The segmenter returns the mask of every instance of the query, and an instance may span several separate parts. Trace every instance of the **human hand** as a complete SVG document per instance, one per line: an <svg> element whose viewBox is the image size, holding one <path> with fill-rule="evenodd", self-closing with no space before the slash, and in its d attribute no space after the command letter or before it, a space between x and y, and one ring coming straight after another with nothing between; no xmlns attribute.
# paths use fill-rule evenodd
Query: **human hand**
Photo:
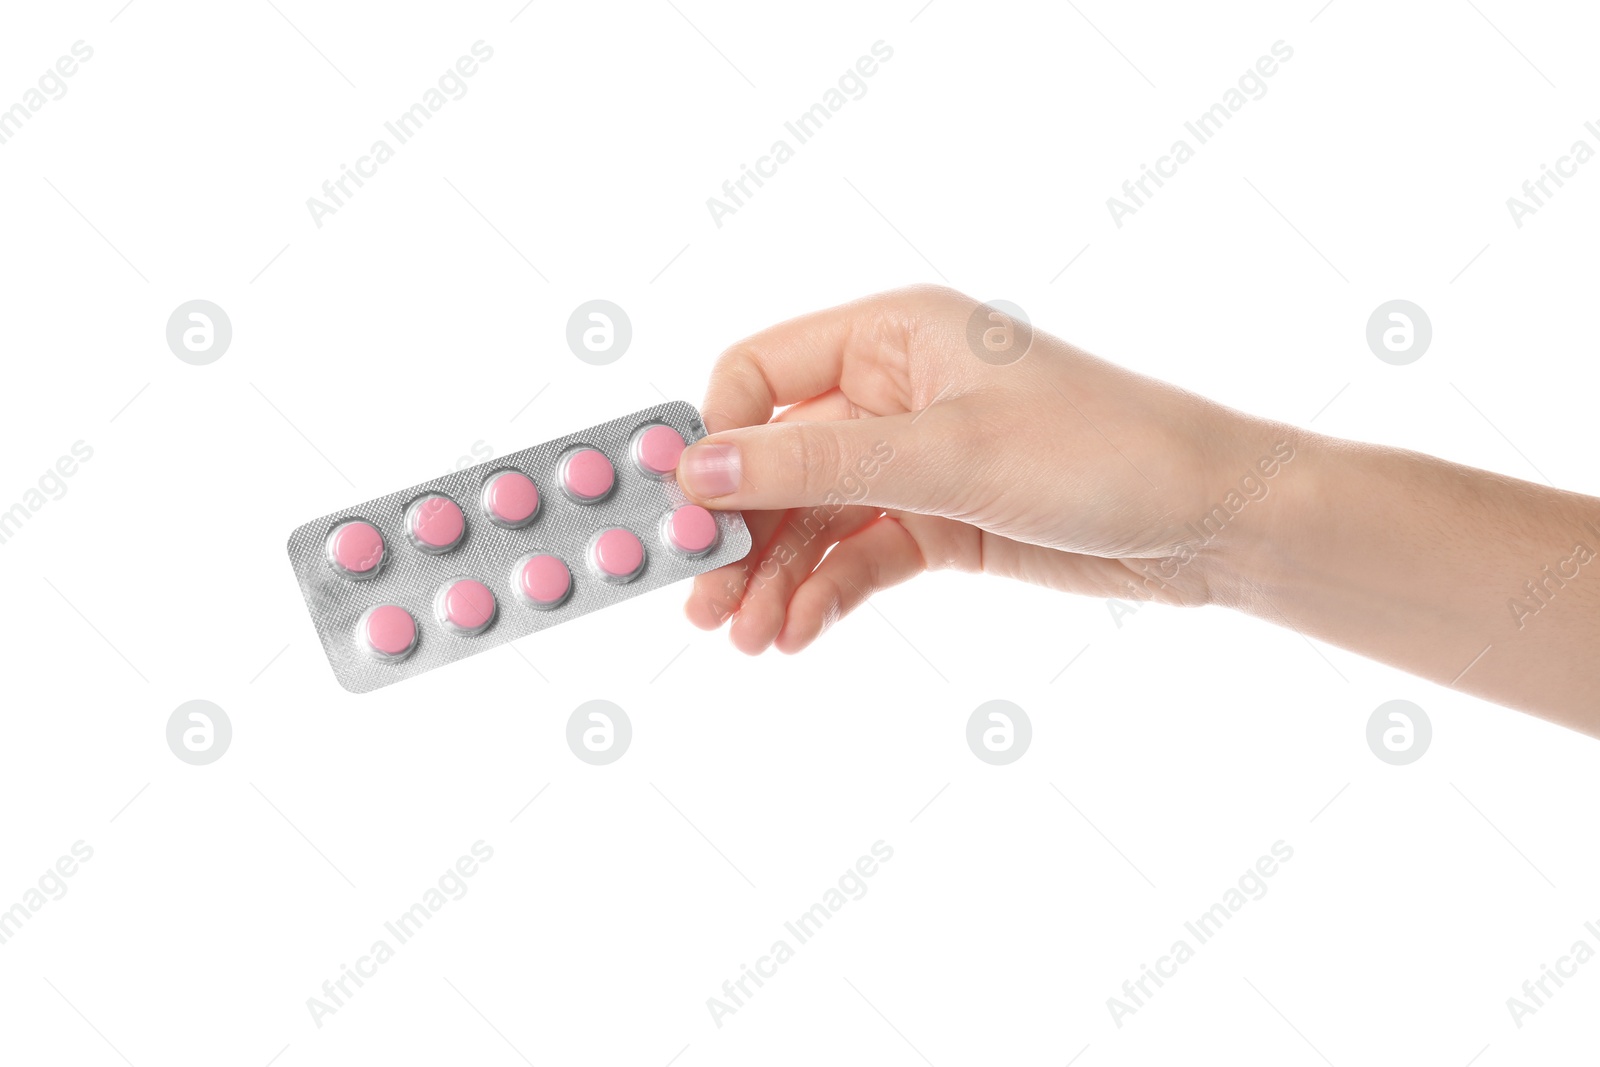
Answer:
<svg viewBox="0 0 1600 1067"><path fill-rule="evenodd" d="M949 567L1017 578L1073 593L1198 605L1212 598L1199 547L1223 532L1200 523L1245 478L1261 486L1294 451L1295 430L1240 414L1188 392L1116 367L1035 329L1022 358L1001 365L967 340L979 302L947 288L914 286L778 324L728 349L715 366L702 409L710 434L683 453L677 476L688 497L712 509L744 509L754 548L744 561L698 576L686 608L691 621L709 630L732 618L731 639L745 652L798 651L872 594L928 570ZM984 311L976 329L1007 327ZM1019 348L1026 336L1027 324L1011 324ZM1206 553L1238 537L1231 531Z"/></svg>

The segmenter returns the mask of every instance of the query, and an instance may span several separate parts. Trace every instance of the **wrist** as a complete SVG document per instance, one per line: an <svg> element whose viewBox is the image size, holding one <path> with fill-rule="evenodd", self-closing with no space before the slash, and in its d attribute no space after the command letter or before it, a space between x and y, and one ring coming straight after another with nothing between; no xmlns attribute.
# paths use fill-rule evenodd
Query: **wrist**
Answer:
<svg viewBox="0 0 1600 1067"><path fill-rule="evenodd" d="M1308 532L1318 529L1317 513L1334 492L1335 467L1329 461L1328 439L1290 425L1246 417L1230 430L1235 446L1229 449L1230 458L1218 466L1213 499L1186 527L1203 603L1238 608L1259 605L1263 598L1271 598L1294 568L1293 557L1306 547Z"/></svg>

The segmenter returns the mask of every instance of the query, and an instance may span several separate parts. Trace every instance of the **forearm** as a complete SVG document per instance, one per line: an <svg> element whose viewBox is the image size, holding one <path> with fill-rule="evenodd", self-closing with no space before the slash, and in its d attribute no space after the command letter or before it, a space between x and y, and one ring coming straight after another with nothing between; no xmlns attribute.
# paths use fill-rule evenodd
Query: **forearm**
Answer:
<svg viewBox="0 0 1600 1067"><path fill-rule="evenodd" d="M1278 499L1237 537L1221 541L1207 564L1212 599L1438 682L1600 737L1600 500L1457 465L1424 455L1295 432L1296 458L1283 472Z"/></svg>

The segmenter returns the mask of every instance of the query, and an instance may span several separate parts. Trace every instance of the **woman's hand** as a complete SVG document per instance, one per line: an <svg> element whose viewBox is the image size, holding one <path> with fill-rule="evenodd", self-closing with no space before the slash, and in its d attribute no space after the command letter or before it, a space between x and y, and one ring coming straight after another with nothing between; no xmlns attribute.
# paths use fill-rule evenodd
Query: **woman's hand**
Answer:
<svg viewBox="0 0 1600 1067"><path fill-rule="evenodd" d="M1211 599L1200 546L1238 540L1227 502L1257 500L1295 449L1295 431L1241 415L1195 395L1113 366L946 288L920 287L891 292L780 324L731 347L715 366L702 410L710 435L684 452L677 475L687 495L709 508L745 510L754 546L747 560L698 577L686 609L692 621L708 629L732 617L731 639L745 652L798 651L873 593L929 569L948 567L1018 578L1069 592L1190 604Z"/></svg>
<svg viewBox="0 0 1600 1067"><path fill-rule="evenodd" d="M733 617L732 640L744 651L796 651L874 592L936 567L981 571L1095 596L1231 606L1433 680L1600 735L1600 500L1407 451L1336 440L1241 414L1170 386L1117 368L948 289L915 287L779 324L728 350L714 371L703 411L712 434L684 452L677 475L687 494L711 508L745 508L755 547L745 561L698 577L686 610L707 629Z"/></svg>

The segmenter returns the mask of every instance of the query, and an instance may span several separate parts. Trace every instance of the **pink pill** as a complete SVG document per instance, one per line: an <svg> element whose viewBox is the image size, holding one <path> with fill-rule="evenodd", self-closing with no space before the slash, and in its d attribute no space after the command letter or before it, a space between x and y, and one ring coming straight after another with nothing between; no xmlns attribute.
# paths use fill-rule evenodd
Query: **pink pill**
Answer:
<svg viewBox="0 0 1600 1067"><path fill-rule="evenodd" d="M438 554L448 551L457 545L465 532L465 521L460 507L446 496L431 494L414 502L407 510L406 523L411 540L421 551Z"/></svg>
<svg viewBox="0 0 1600 1067"><path fill-rule="evenodd" d="M615 582L626 582L636 577L644 567L644 548L638 537L628 530L620 528L611 528L601 532L591 543L590 556L596 570L603 579Z"/></svg>
<svg viewBox="0 0 1600 1067"><path fill-rule="evenodd" d="M717 539L717 522L710 511L695 505L683 505L673 511L664 521L664 531L669 544L683 554L693 556L701 555L710 550Z"/></svg>
<svg viewBox="0 0 1600 1067"><path fill-rule="evenodd" d="M397 660L403 658L411 652L416 643L417 631L415 620L404 608L391 604L384 604L369 610L363 617L359 630L360 636L369 651L382 659Z"/></svg>
<svg viewBox="0 0 1600 1067"><path fill-rule="evenodd" d="M571 588L571 575L565 563L553 555L539 554L524 558L518 565L513 574L513 587L524 601L539 609L549 609L560 605L569 595Z"/></svg>
<svg viewBox="0 0 1600 1067"><path fill-rule="evenodd" d="M385 545L381 534L372 524L357 520L343 523L332 531L326 542L327 557L334 568L347 577L360 580L374 576L380 568L385 556Z"/></svg>
<svg viewBox="0 0 1600 1067"><path fill-rule="evenodd" d="M639 467L647 473L659 476L671 475L676 469L678 460L686 446L683 438L676 430L669 426L657 424L649 427L635 437L633 444L634 457Z"/></svg>
<svg viewBox="0 0 1600 1067"><path fill-rule="evenodd" d="M493 475L483 488L482 503L485 511L493 521L502 526L516 528L531 522L539 509L539 495L534 483L525 475L516 471L503 471Z"/></svg>
<svg viewBox="0 0 1600 1067"><path fill-rule="evenodd" d="M614 470L609 460L596 449L586 448L568 454L561 462L560 475L563 486L570 496L582 503L590 503L602 499L611 492L615 479Z"/></svg>
<svg viewBox="0 0 1600 1067"><path fill-rule="evenodd" d="M486 629L495 618L496 606L494 595L484 583L470 578L460 578L449 583L440 590L435 602L436 614L442 624L452 631L463 634L476 634Z"/></svg>

